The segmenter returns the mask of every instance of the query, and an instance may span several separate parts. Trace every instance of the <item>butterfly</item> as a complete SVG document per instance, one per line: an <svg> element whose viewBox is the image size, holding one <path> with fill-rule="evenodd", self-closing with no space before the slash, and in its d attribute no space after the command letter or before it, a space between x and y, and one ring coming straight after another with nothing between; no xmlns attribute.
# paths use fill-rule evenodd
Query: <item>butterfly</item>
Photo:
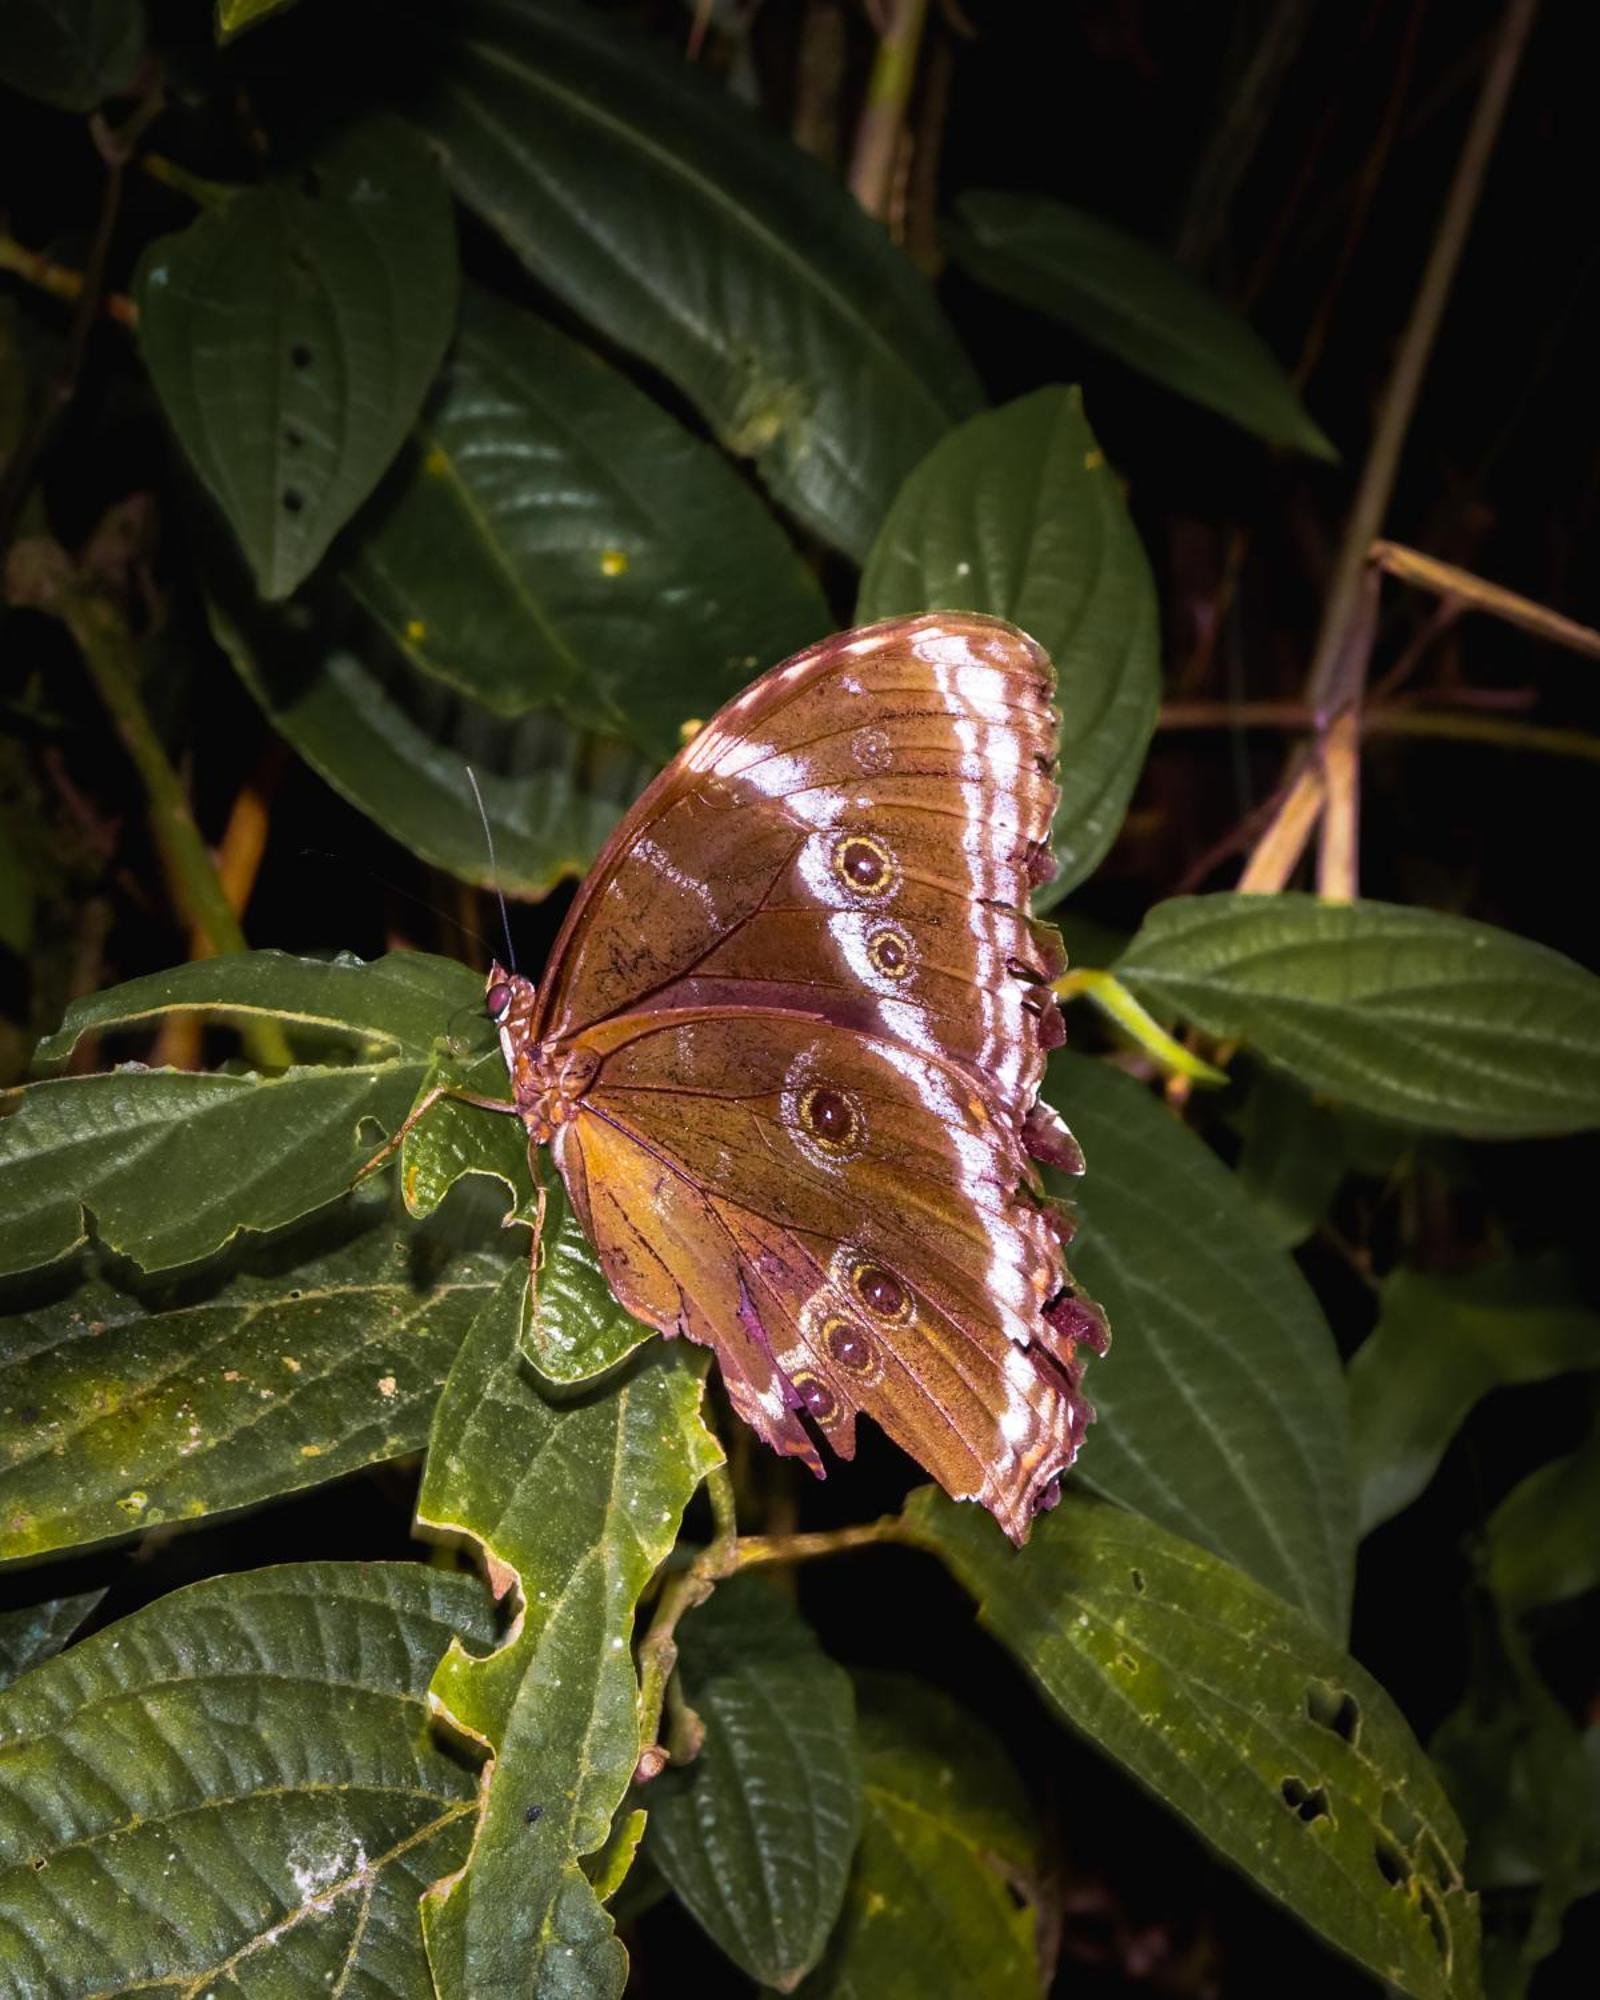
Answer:
<svg viewBox="0 0 1600 2000"><path fill-rule="evenodd" d="M1092 1413L1080 1390L1085 1354L1106 1349L1104 1315L1074 1289L1064 1262L1071 1222L1043 1193L1036 1162L1082 1172L1076 1141L1038 1094L1047 1054L1065 1035L1051 986L1066 964L1058 932L1026 914L1030 889L1049 877L1057 723L1049 657L1018 628L979 614L942 613L890 620L832 637L774 668L725 706L650 785L613 834L575 897L541 984L495 964L485 993L531 1148L547 1145L615 1297L640 1322L713 1348L734 1410L773 1448L824 1473L818 1439L848 1460L859 1413L868 1414L954 1497L978 1499L1020 1545L1038 1511L1054 1505Z"/></svg>

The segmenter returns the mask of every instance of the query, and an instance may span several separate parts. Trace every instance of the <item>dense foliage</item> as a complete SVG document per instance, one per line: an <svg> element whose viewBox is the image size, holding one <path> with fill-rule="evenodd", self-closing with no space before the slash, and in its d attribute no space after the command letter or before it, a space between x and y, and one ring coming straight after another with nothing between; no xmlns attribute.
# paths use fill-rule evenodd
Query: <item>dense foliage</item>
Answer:
<svg viewBox="0 0 1600 2000"><path fill-rule="evenodd" d="M1542 813L1553 845L1596 737L1511 715L1498 687L1600 637L1479 579L1442 499L1406 502L1428 555L1374 538L1533 10L1517 0L1418 50L1416 18L1377 47L1390 98L1329 108L1302 171L1349 233L1308 232L1322 307L1279 301L1311 367L1403 109L1435 63L1452 113L1429 191L1324 422L1232 298L1305 211L1250 192L1305 149L1293 115L1322 63L1368 58L1298 0L1251 8L1206 73L1219 92L1173 256L1101 217L1119 206L1005 104L1046 102L1008 9L771 0L764 7L216 0L104 0L14 0L0 12L0 726L0 1535L0 1993L621 1994L632 1961L657 1987L909 1995L1216 1989L1231 1970L1444 2000L1553 1990L1565 1912L1600 1884L1597 1626L1594 1245L1576 1228L1600 1119L1600 980L1579 964L1593 931L1505 864ZM533 1190L517 1125L446 1099L373 1177L358 1170L434 1084L507 1088L480 997L501 888L529 970L621 808L713 709L760 670L838 625L939 606L1013 618L1057 660L1063 718L1057 876L1035 901L1065 928L1073 1045L1045 1086L1085 1147L1073 1267L1115 1329L1079 1474L1021 1554L875 1439L819 1488L741 1432L700 1352L649 1337L613 1303L572 1214L552 1199L536 1312L525 1281ZM1079 59L1117 78L1138 8L1085 7Z"/></svg>

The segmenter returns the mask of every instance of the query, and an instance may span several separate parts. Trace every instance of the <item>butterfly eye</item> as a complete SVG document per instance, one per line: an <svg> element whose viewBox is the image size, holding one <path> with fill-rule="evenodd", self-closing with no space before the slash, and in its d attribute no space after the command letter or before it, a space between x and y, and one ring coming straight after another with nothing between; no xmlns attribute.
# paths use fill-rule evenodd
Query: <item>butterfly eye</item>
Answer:
<svg viewBox="0 0 1600 2000"><path fill-rule="evenodd" d="M508 982L500 982L489 989L486 995L485 1006L490 1019L497 1023L502 1022L509 1011L513 996L512 988Z"/></svg>

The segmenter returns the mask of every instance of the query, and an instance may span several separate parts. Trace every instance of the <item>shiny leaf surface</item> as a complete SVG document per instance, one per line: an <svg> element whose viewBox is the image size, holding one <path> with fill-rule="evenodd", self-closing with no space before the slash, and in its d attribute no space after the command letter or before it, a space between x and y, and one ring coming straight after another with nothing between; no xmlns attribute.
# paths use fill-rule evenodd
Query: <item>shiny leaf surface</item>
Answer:
<svg viewBox="0 0 1600 2000"><path fill-rule="evenodd" d="M958 226L949 233L953 255L979 282L1059 320L1124 363L1268 441L1328 459L1337 453L1308 415L1287 372L1248 323L1159 252L1095 216L1041 196L996 192L971 192L957 203Z"/></svg>
<svg viewBox="0 0 1600 2000"><path fill-rule="evenodd" d="M1033 2000L1041 1988L1030 1880L1037 1868L1037 1833L1025 1793L999 1744L983 1725L937 1690L904 1676L868 1675L860 1682L860 1730L865 1786L864 1823L843 1917L822 1965L801 1990L811 2000L918 2000L935 1993L981 1993L988 2000Z"/></svg>
<svg viewBox="0 0 1600 2000"><path fill-rule="evenodd" d="M1581 1306L1562 1274L1550 1266L1508 1263L1453 1277L1398 1270L1383 1284L1378 1325L1348 1363L1347 1378L1362 1534L1402 1510L1427 1486L1453 1436L1477 1401L1498 1386L1539 1381L1572 1370L1600 1368L1600 1317Z"/></svg>
<svg viewBox="0 0 1600 2000"><path fill-rule="evenodd" d="M680 1627L680 1670L685 1696L705 1726L705 1742L691 1765L664 1773L650 1788L647 1851L686 1908L734 1963L763 1985L790 1991L821 1955L841 1908L862 1819L862 1776L856 1741L855 1703L848 1675L825 1656L807 1624L771 1580L747 1574L724 1584Z"/></svg>
<svg viewBox="0 0 1600 2000"><path fill-rule="evenodd" d="M979 400L970 368L919 275L834 179L690 64L627 33L627 23L549 0L463 0L438 15L444 34L416 117L441 148L455 190L565 302L621 345L648 360L692 400L726 449L752 459L776 498L819 536L864 557L900 482L950 423L968 414Z"/></svg>
<svg viewBox="0 0 1600 2000"><path fill-rule="evenodd" d="M1153 728L1160 688L1157 604L1149 567L1110 468L1090 431L1077 390L1047 389L970 420L940 442L902 487L874 546L863 577L856 613L863 620L928 609L969 609L1006 617L1039 641L1056 663L1062 720L1059 804L1052 833L1059 873L1032 898L1036 909L1046 908L1091 874L1116 837Z"/></svg>
<svg viewBox="0 0 1600 2000"><path fill-rule="evenodd" d="M0 1700L0 1967L9 1991L48 2000L163 1990L426 1995L429 1991L416 1901L424 1884L465 1856L475 1802L472 1775L431 1736L423 1697L436 1660L456 1634L481 1647L491 1636L485 1595L473 1581L415 1564L306 1563L205 1580L145 1607L21 1678Z"/></svg>
<svg viewBox="0 0 1600 2000"><path fill-rule="evenodd" d="M530 314L469 293L445 379L378 503L364 515L342 566L345 579L411 663L497 715L553 706L576 725L627 738L662 762L679 748L685 721L705 718L758 672L821 635L830 622L821 593L766 509L732 468L612 369Z"/></svg>
<svg viewBox="0 0 1600 2000"><path fill-rule="evenodd" d="M449 1996L531 1991L563 2000L621 1994L627 1959L581 1862L604 1848L642 1748L631 1640L638 1596L674 1543L683 1508L720 1453L700 1417L703 1377L698 1358L657 1342L610 1392L557 1405L540 1397L518 1355L528 1284L521 1269L509 1275L469 1332L437 1412L417 1514L422 1526L478 1545L498 1594L513 1590L520 1614L505 1644L484 1660L454 1646L435 1674L429 1696L448 1720L489 1753L473 1850L462 1873L435 1883L423 1911L429 1958L438 1991Z"/></svg>
<svg viewBox="0 0 1600 2000"><path fill-rule="evenodd" d="M1180 1015L1214 1035L1244 1040L1310 1088L1386 1118L1479 1138L1535 1136L1579 1130L1600 1122L1600 979L1552 950L1467 918L1375 902L1328 904L1306 894L1181 897L1156 906L1116 967L1119 978L1159 1015Z"/></svg>
<svg viewBox="0 0 1600 2000"><path fill-rule="evenodd" d="M303 172L239 194L146 252L136 283L140 347L165 411L191 462L233 527L264 597L283 598L312 573L334 536L373 488L403 441L445 350L454 318L457 278L452 212L436 161L414 131L385 115L354 126Z"/></svg>
<svg viewBox="0 0 1600 2000"><path fill-rule="evenodd" d="M1478 1911L1461 1878L1463 1836L1435 1773L1394 1704L1370 1676L1299 1611L1217 1558L1139 1516L1074 1495L1040 1521L1026 1550L1012 1550L990 1520L923 1488L907 1507L913 1535L945 1560L978 1601L980 1619L1025 1666L1062 1718L1114 1756L1218 1850L1328 1941L1416 2000L1467 1999L1478 1992Z"/></svg>
<svg viewBox="0 0 1600 2000"><path fill-rule="evenodd" d="M1262 1223L1232 1174L1160 1101L1107 1064L1060 1053L1053 1060L1044 1091L1080 1139L1089 1168L1080 1182L1052 1176L1052 1192L1067 1198L1082 1220L1071 1254L1075 1275L1108 1312L1114 1344L1088 1377L1098 1414L1077 1469L1093 1487L1217 1551L1341 1636L1346 1629L1353 1568L1354 1506L1351 1459L1337 1350L1314 1294Z"/></svg>

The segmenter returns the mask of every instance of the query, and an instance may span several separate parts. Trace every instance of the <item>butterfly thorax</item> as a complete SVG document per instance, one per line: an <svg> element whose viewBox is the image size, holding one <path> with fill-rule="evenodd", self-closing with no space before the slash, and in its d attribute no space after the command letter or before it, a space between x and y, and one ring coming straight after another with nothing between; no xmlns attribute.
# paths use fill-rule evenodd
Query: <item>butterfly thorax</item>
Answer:
<svg viewBox="0 0 1600 2000"><path fill-rule="evenodd" d="M534 1034L537 994L534 982L519 974L507 973L497 963L490 971L486 996L488 1011L496 1023L516 1107L530 1135L538 1144L548 1143L558 1129L570 1120L596 1072L600 1061L595 1051L571 1040L536 1040Z"/></svg>

